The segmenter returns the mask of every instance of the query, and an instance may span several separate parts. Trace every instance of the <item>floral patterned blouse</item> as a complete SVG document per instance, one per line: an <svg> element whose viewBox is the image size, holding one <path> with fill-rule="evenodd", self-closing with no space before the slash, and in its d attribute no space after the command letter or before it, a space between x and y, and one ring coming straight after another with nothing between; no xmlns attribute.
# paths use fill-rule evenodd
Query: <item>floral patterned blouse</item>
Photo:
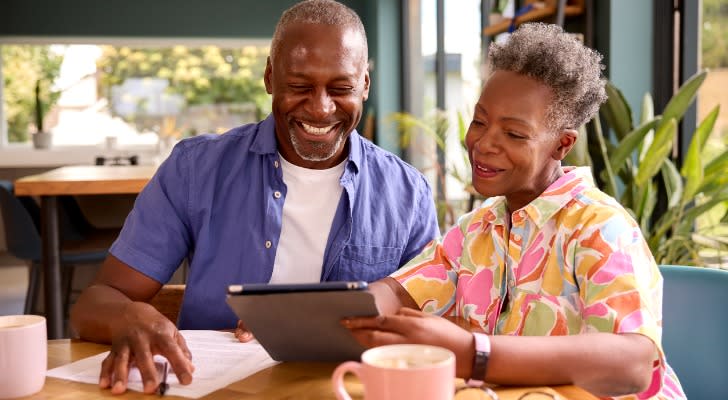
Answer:
<svg viewBox="0 0 728 400"><path fill-rule="evenodd" d="M667 363L661 348L662 278L637 223L618 202L595 187L588 167L564 167L564 174L531 203L509 215L504 197L488 198L481 207L465 215L446 233L441 241L430 243L421 254L393 274L415 300L423 311L439 315L461 316L490 334L515 335L571 335L589 332L640 333L650 338L657 346L652 383L645 392L635 396L625 396L620 399L672 399L685 398L678 379Z"/></svg>

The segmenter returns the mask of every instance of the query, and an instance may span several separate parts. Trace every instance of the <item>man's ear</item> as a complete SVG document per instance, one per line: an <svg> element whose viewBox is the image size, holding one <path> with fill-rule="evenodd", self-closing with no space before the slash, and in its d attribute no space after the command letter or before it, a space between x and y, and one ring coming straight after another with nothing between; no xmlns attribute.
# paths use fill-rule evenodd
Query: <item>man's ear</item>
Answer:
<svg viewBox="0 0 728 400"><path fill-rule="evenodd" d="M364 81L363 99L365 102L368 98L370 85L370 78L368 69L369 69L368 65L367 64L367 69L365 70L365 74L364 78L365 82Z"/></svg>
<svg viewBox="0 0 728 400"><path fill-rule="evenodd" d="M558 134L558 146L554 150L552 154L552 158L559 161L563 160L573 147L578 137L578 132L573 129L562 129Z"/></svg>
<svg viewBox="0 0 728 400"><path fill-rule="evenodd" d="M271 83L272 68L270 56L268 56L267 59L266 66L264 74L264 81L267 93L272 95L272 81Z"/></svg>

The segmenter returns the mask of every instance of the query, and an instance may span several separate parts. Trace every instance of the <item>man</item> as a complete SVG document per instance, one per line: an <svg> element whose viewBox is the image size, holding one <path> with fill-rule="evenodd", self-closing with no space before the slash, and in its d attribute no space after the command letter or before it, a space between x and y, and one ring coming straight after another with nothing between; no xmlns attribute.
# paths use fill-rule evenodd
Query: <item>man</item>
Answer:
<svg viewBox="0 0 728 400"><path fill-rule="evenodd" d="M235 327L236 317L224 301L227 284L263 282L309 282L323 280L376 280L388 275L420 251L438 232L430 188L419 172L363 139L355 132L369 89L366 36L361 21L351 9L331 0L312 0L295 5L284 13L276 28L264 76L267 91L272 95L272 116L259 123L236 128L223 135L195 137L181 142L142 192L94 283L85 290L72 310L71 321L83 339L112 343L112 351L101 367L100 385L118 393L125 391L129 364L133 361L143 374L145 392L153 392L158 382L151 355L165 355L182 383L191 383L191 355L175 325L147 303L187 256L191 266L179 321L180 329L227 329Z"/></svg>

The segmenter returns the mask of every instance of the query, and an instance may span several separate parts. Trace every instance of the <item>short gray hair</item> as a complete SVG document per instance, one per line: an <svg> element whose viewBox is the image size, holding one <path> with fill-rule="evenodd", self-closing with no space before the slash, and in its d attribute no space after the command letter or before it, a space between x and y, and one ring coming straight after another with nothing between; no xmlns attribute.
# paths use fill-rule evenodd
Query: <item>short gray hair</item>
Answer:
<svg viewBox="0 0 728 400"><path fill-rule="evenodd" d="M489 48L488 58L493 71L501 70L514 72L531 77L551 88L553 98L546 115L548 126L556 130L577 128L588 121L598 112L600 105L607 100L605 89L606 80L600 75L604 67L601 63L602 57L598 52L585 46L572 35L565 32L558 25L538 23L522 24L504 44L492 43Z"/></svg>
<svg viewBox="0 0 728 400"><path fill-rule="evenodd" d="M365 61L368 57L368 48L365 29L361 20L355 11L343 4L333 0L306 0L296 4L285 11L282 15L276 26L271 45L270 54L272 59L276 55L282 38L282 33L288 25L299 23L332 25L350 28L354 30L360 34L364 45L364 53Z"/></svg>

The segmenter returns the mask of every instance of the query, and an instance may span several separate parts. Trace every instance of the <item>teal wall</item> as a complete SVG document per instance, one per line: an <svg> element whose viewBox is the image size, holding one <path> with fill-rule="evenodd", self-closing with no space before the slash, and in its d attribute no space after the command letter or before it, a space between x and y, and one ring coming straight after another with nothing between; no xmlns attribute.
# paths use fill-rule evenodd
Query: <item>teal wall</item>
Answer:
<svg viewBox="0 0 728 400"><path fill-rule="evenodd" d="M271 38L280 13L298 0L125 0L66 0L0 0L0 40L13 36L66 37L144 37L167 38L181 37L192 38ZM365 118L367 112L373 112L376 119L376 140L389 150L399 154L398 138L395 128L384 122L384 117L401 108L400 79L401 71L400 48L400 0L341 0L360 15L367 31L370 58L374 61L370 98L365 105Z"/></svg>
<svg viewBox="0 0 728 400"><path fill-rule="evenodd" d="M623 93L633 112L633 120L639 120L642 100L645 93L652 93L653 75L653 0L598 0L593 2L596 8L595 12L596 18L596 47L605 57L606 75Z"/></svg>

